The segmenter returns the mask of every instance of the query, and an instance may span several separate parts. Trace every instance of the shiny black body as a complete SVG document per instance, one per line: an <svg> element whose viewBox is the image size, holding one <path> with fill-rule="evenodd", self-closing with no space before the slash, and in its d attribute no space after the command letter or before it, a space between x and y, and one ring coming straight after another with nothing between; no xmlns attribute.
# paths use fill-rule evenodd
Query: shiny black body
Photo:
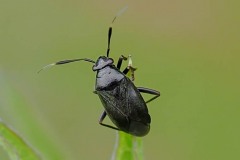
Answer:
<svg viewBox="0 0 240 160"><path fill-rule="evenodd" d="M144 136L149 132L150 128L150 124L151 120L146 104L139 91L128 77L127 77L113 65L112 59L105 57L100 57L97 61L96 65L93 68L94 71L97 71L95 88L95 92L99 97L104 107L106 112L109 117L119 130L129 133L136 136ZM112 63L108 63L110 60Z"/></svg>

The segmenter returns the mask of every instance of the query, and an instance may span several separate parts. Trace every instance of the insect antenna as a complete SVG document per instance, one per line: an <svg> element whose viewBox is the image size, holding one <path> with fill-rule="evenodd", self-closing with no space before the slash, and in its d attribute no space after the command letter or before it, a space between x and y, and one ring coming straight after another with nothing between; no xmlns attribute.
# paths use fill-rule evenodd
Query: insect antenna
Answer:
<svg viewBox="0 0 240 160"><path fill-rule="evenodd" d="M47 69L55 65L60 65L68 63L70 63L78 61L85 61L93 63L94 63L96 62L92 60L87 58L83 58L81 59L64 60L60 61L44 66L43 68L38 71L38 73L42 71L43 70Z"/></svg>
<svg viewBox="0 0 240 160"><path fill-rule="evenodd" d="M124 11L125 13L125 11L128 7L129 6L125 6L124 8L119 11L117 15L116 15L112 21L108 31L108 44L107 53L107 57L109 57L110 47L111 38L112 34L112 28L113 24L117 17L121 15L121 13L122 15Z"/></svg>

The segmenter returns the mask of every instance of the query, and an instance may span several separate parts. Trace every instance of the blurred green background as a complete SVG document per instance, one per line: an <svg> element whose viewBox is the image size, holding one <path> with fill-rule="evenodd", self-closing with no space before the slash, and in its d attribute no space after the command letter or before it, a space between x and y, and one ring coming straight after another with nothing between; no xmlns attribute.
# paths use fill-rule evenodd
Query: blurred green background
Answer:
<svg viewBox="0 0 240 160"><path fill-rule="evenodd" d="M107 44L107 30L112 19L120 9L127 5L129 6L128 10L116 20L113 30L111 57L116 60L122 54L126 55L131 54L133 59L133 63L138 69L136 73L136 85L155 89L161 91L161 97L148 105L152 119L151 132L143 138L145 159L152 160L211 160L240 159L240 129L239 125L240 103L239 97L240 91L239 55L240 47L239 43L240 37L240 2L236 1L207 0L197 1L184 0L180 1L174 0L130 1L104 0L100 1L66 0L43 0L39 1L23 0L0 0L0 117L30 144L45 159L53 160L110 159L115 141L116 132L103 127L98 124L98 118L103 109L100 101L94 93L95 75L91 70L92 64L81 62L52 68L39 74L36 73L44 65L61 60L76 58L91 58L95 60L101 55L105 55ZM0 159L7 159L6 153L0 148Z"/></svg>

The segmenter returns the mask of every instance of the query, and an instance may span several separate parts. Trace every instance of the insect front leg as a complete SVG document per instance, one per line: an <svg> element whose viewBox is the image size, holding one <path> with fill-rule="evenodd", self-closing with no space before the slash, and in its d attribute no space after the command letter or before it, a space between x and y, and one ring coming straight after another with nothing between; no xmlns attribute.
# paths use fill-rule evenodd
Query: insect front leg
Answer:
<svg viewBox="0 0 240 160"><path fill-rule="evenodd" d="M100 117L99 122L100 125L113 129L120 131L121 130L117 128L106 124L102 123L105 118L107 114L106 111L103 111L103 112Z"/></svg>
<svg viewBox="0 0 240 160"><path fill-rule="evenodd" d="M152 89L142 87L138 87L136 88L140 91L139 92L150 94L155 95L154 97L145 102L146 103L148 103L152 101L160 96L160 92Z"/></svg>
<svg viewBox="0 0 240 160"><path fill-rule="evenodd" d="M119 57L119 59L117 64L117 68L120 70L122 63L123 60L127 60L127 57L126 57L122 55ZM132 66L129 66L127 67L123 70L124 75L125 74L126 75L129 71L131 67Z"/></svg>
<svg viewBox="0 0 240 160"><path fill-rule="evenodd" d="M128 75L129 79L130 77L133 82L135 79L134 72L135 72L137 68L135 68L132 66L132 62L131 55L128 56L129 59L128 66L124 69L122 73L126 75L130 72L130 75Z"/></svg>
<svg viewBox="0 0 240 160"><path fill-rule="evenodd" d="M129 67L126 67L123 71L124 74L126 75L129 71L130 70Z"/></svg>
<svg viewBox="0 0 240 160"><path fill-rule="evenodd" d="M119 59L117 64L117 68L120 70L122 63L123 60L127 60L127 57L126 57L122 55L119 57Z"/></svg>

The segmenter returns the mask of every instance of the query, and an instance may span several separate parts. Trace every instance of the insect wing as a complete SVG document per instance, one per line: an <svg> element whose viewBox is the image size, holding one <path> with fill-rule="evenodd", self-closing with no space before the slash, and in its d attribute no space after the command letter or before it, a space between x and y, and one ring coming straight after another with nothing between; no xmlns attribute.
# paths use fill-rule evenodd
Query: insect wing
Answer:
<svg viewBox="0 0 240 160"><path fill-rule="evenodd" d="M103 104L108 115L115 125L117 125L119 128L126 127L126 122L128 122L132 120L140 122L147 124L149 124L151 120L145 103L141 95L137 89L134 85L129 79L125 77L118 83L120 84L115 84L115 86L110 90L106 90L98 91L98 94Z"/></svg>

